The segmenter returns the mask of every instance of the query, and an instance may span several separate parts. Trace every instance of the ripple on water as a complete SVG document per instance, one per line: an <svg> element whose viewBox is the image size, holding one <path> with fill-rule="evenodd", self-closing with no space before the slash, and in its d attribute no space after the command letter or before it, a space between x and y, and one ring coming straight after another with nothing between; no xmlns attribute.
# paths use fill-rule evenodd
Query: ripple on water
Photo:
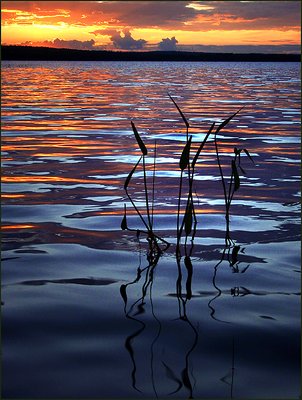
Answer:
<svg viewBox="0 0 302 400"><path fill-rule="evenodd" d="M179 397L229 398L231 386L219 382L231 382L228 373L235 355L234 396L240 398L298 398L300 384L299 363L300 333L300 282L297 278L301 264L299 182L300 176L299 63L198 63L22 62L2 63L3 117L3 204L2 208L4 259L2 267L3 303L2 323L4 391L9 398L125 397L154 397L153 387L162 398L180 386ZM192 134L191 159L212 123L217 125L244 105L243 110L217 135L224 177L229 182L234 147L247 148L257 159L257 166L251 165L247 177L240 176L240 189L235 192L231 207L231 232L236 247L225 249L225 202L212 134L201 153L195 176L198 197L196 204L198 225L190 259L190 236L180 259L175 257L178 194L180 170L178 163L186 138L184 122L166 92L176 100L189 122ZM143 232L138 238L136 229L145 229L123 190L124 181L141 154L131 128L130 119L137 122L149 154L145 158L150 206L152 197L153 157L154 139L157 143L154 229L172 244L160 257L155 269L148 268L155 258L149 254L149 244ZM142 164L131 181L131 195L144 216L146 212ZM183 174L181 210L183 214L188 189L187 174ZM121 231L125 203L127 212L127 223L135 232ZM126 286L127 300L120 291L122 284ZM176 292L181 285L183 302ZM119 385L112 384L112 370ZM132 387L135 378L140 394ZM180 318L185 305L186 318Z"/></svg>

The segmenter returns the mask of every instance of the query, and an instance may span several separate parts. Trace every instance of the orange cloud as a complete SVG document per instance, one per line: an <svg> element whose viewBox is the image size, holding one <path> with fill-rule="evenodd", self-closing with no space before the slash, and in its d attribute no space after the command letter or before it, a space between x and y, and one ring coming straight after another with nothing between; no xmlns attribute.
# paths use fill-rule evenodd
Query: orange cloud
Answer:
<svg viewBox="0 0 302 400"><path fill-rule="evenodd" d="M2 1L2 18L4 23L14 23L18 17L27 17L41 19L48 19L51 24L67 18L69 24L94 25L104 25L119 24L121 28L135 29L140 27L149 28L156 27L164 29L183 29L191 23L196 24L198 29L203 28L197 24L204 21L208 23L207 29L213 29L212 24L217 25L217 20L223 28L224 23L229 23L244 29L269 29L285 27L291 28L300 26L300 1L278 1L278 8L274 2L261 0L251 2L229 1L205 1L201 2L191 1L180 1L176 2L164 1L106 1L102 2L96 1Z"/></svg>
<svg viewBox="0 0 302 400"><path fill-rule="evenodd" d="M81 1L2 1L2 42L15 44L23 42L44 42L53 45L56 39L59 46L64 41L78 43L79 47L84 43L91 48L107 45L111 48L130 48L135 49L147 46L156 46L165 38L176 38L178 45L213 45L220 44L231 45L258 44L261 39L263 44L274 44L279 43L300 44L300 1L278 1L278 6L273 1L254 1L250 2L234 1L126 1ZM126 39L122 36L120 32L131 32Z"/></svg>

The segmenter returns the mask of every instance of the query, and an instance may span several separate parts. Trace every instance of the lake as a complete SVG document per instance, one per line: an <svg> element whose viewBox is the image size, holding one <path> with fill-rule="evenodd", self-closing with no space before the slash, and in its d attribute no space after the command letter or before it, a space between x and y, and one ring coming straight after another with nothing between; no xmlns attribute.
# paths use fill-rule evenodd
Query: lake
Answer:
<svg viewBox="0 0 302 400"><path fill-rule="evenodd" d="M2 66L2 376L2 397L7 398L185 398L298 399L300 394L300 131L300 63L146 62L4 62ZM226 244L225 200L213 133L209 135L195 166L193 190L196 230L178 240L177 215L180 206L180 221L185 212L188 171L181 172L179 161L186 142L186 125L168 93L180 108L189 124L189 133L192 137L190 160L194 156L213 122L217 126L244 106L217 135L221 165L226 185L231 180L234 149L247 149L252 160L241 150L240 187L235 191L230 208L230 244ZM163 240L157 249L142 231L146 228L137 212L147 221L145 181L149 200L149 214L154 231ZM145 176L141 159L128 185L129 198L124 188L125 180L140 158L141 152L131 125L132 120L149 152L144 158ZM128 229L121 229L125 206ZM181 196L179 190L181 174L183 179Z"/></svg>

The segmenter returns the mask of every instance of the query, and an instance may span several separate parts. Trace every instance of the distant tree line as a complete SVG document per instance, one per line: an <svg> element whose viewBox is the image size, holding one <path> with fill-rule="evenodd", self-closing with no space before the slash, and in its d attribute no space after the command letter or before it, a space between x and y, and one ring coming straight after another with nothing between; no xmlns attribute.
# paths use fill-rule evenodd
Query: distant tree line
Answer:
<svg viewBox="0 0 302 400"><path fill-rule="evenodd" d="M299 54L279 54L247 53L243 54L237 53L213 53L197 52L175 51L110 51L62 49L42 47L20 46L12 46L3 45L1 48L1 60L27 60L50 61L186 61L190 62L203 61L236 61L259 62L300 62L301 58Z"/></svg>

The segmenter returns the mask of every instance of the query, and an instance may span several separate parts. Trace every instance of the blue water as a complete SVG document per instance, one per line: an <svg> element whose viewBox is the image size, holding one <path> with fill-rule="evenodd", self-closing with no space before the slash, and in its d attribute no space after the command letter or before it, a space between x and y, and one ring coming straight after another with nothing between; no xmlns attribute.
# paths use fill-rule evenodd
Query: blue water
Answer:
<svg viewBox="0 0 302 400"><path fill-rule="evenodd" d="M6 62L2 62L2 227L2 324L3 370L2 394L4 398L186 398L299 399L300 390L300 65L296 63L212 63ZM240 189L235 193L231 208L231 247L225 247L225 205L212 134L201 152L195 171L195 204L198 223L194 241L181 241L181 258L176 257L176 218L180 171L178 163L186 138L184 122L166 92L171 94L189 121L193 156L213 121L219 123L245 106L217 136L225 178L229 180L234 147L248 149L255 163L242 154L242 166L247 174L240 176ZM144 234L137 237L136 230L144 228L124 191L124 181L141 155L129 122L134 121L149 151L146 160L149 189L153 180L154 140L157 147L154 210L154 228L171 246L159 255L148 243ZM143 170L140 164L128 188L139 210L146 216ZM128 226L135 231L120 230L126 203ZM181 206L183 212L186 197L183 192Z"/></svg>

